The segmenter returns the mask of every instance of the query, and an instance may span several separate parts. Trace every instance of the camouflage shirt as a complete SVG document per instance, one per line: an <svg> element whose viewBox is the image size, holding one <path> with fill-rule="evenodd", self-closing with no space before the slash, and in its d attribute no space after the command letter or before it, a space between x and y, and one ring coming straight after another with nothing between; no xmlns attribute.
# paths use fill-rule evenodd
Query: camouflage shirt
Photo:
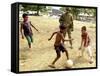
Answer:
<svg viewBox="0 0 100 76"><path fill-rule="evenodd" d="M62 15L59 20L59 22L64 24L66 28L67 27L73 28L73 17L71 13L66 13L62 14Z"/></svg>

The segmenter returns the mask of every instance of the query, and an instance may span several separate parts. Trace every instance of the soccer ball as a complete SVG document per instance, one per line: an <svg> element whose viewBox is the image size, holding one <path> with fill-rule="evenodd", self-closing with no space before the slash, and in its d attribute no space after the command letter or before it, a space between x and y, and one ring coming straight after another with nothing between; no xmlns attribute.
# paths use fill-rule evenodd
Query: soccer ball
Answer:
<svg viewBox="0 0 100 76"><path fill-rule="evenodd" d="M90 58L89 63L92 64L94 60L92 58L91 60Z"/></svg>
<svg viewBox="0 0 100 76"><path fill-rule="evenodd" d="M68 61L67 59L66 66L68 68L72 68L73 64L73 61L69 59Z"/></svg>

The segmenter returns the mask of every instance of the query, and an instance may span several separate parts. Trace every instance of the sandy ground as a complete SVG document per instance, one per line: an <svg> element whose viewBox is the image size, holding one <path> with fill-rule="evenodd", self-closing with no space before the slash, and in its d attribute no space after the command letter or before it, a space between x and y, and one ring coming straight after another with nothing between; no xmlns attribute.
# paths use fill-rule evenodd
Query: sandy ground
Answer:
<svg viewBox="0 0 100 76"><path fill-rule="evenodd" d="M48 41L48 39L54 31L60 30L58 29L59 23L57 19L54 19L46 17L37 17L33 16L29 18L31 19L29 20L31 20L33 25L38 29L39 29L40 33L39 33L33 29L34 36L33 34L34 41L32 45L31 51L28 47L28 46L27 42L25 38L23 39L22 40L20 35L20 37L19 44L20 42L19 59L19 70L22 71L26 71L47 70L62 69L66 69L66 64L65 64L67 60L65 54L63 53L60 54L62 55L61 58L57 61L56 65L55 63L56 68L52 68L48 66L48 65L52 63L52 62L56 56L56 54L53 46L55 38L55 37L50 41ZM74 64L72 68L78 68L95 67L96 65L96 43L95 45L96 41L96 33L95 24L85 22L75 21L74 22L74 31L72 33L72 37L74 38L73 45L74 48L72 49L69 48L70 46L68 42L66 43L65 44L66 48L68 51L70 59L73 60ZM81 33L80 30L81 26L83 26L83 25L87 26L88 31L92 42L91 43L93 55L94 61L94 63L90 64L88 62L88 56L86 52L85 52L83 57L78 57L80 52L80 50L78 50L78 49L80 45L80 40L81 36L80 38ZM66 38L67 40L67 36L66 34Z"/></svg>

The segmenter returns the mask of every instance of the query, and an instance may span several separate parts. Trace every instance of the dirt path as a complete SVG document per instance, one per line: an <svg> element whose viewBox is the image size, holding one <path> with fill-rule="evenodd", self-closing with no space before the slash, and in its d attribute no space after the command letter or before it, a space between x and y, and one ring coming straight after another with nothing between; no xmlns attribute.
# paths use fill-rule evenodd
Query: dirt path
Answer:
<svg viewBox="0 0 100 76"><path fill-rule="evenodd" d="M56 55L53 45L54 41L54 37L51 41L48 41L48 39L54 31L58 30L58 24L59 26L57 19L46 18L36 17L30 17L30 19L35 26L39 29L40 33L38 33L33 29L34 34L33 38L34 36L34 43L32 44L32 48L31 50L29 49L28 48L26 39L24 39L24 40L20 38L20 49L19 53L20 59L20 71L24 71L41 70L58 69L65 69L66 63L65 65L66 59L65 53L64 55L62 52L62 57L58 60L56 64L56 68L51 68L47 66L53 61L53 60L56 56ZM88 28L88 30L90 37L92 41L92 48L93 52L94 62L93 64L89 64L87 60L87 54L85 51L84 56L84 57L79 58L78 55L79 55L79 51L78 49L80 45L80 27L84 25L89 26L89 25L94 26L94 24L84 23L76 21L74 21L74 26L75 28L73 33L72 34L73 39L74 37L73 46L75 48L71 49L70 50L69 45L68 41L65 45L68 51L70 58L71 59L73 60L74 64L73 68L77 68L90 67L94 67L96 66L95 61L96 54L94 53L96 53L95 40L95 28Z"/></svg>

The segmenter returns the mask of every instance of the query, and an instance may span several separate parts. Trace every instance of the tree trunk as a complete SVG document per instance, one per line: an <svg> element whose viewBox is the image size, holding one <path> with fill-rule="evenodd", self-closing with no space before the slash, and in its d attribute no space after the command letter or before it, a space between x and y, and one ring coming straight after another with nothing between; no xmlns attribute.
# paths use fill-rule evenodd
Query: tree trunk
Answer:
<svg viewBox="0 0 100 76"><path fill-rule="evenodd" d="M37 6L37 16L39 16L39 6Z"/></svg>

